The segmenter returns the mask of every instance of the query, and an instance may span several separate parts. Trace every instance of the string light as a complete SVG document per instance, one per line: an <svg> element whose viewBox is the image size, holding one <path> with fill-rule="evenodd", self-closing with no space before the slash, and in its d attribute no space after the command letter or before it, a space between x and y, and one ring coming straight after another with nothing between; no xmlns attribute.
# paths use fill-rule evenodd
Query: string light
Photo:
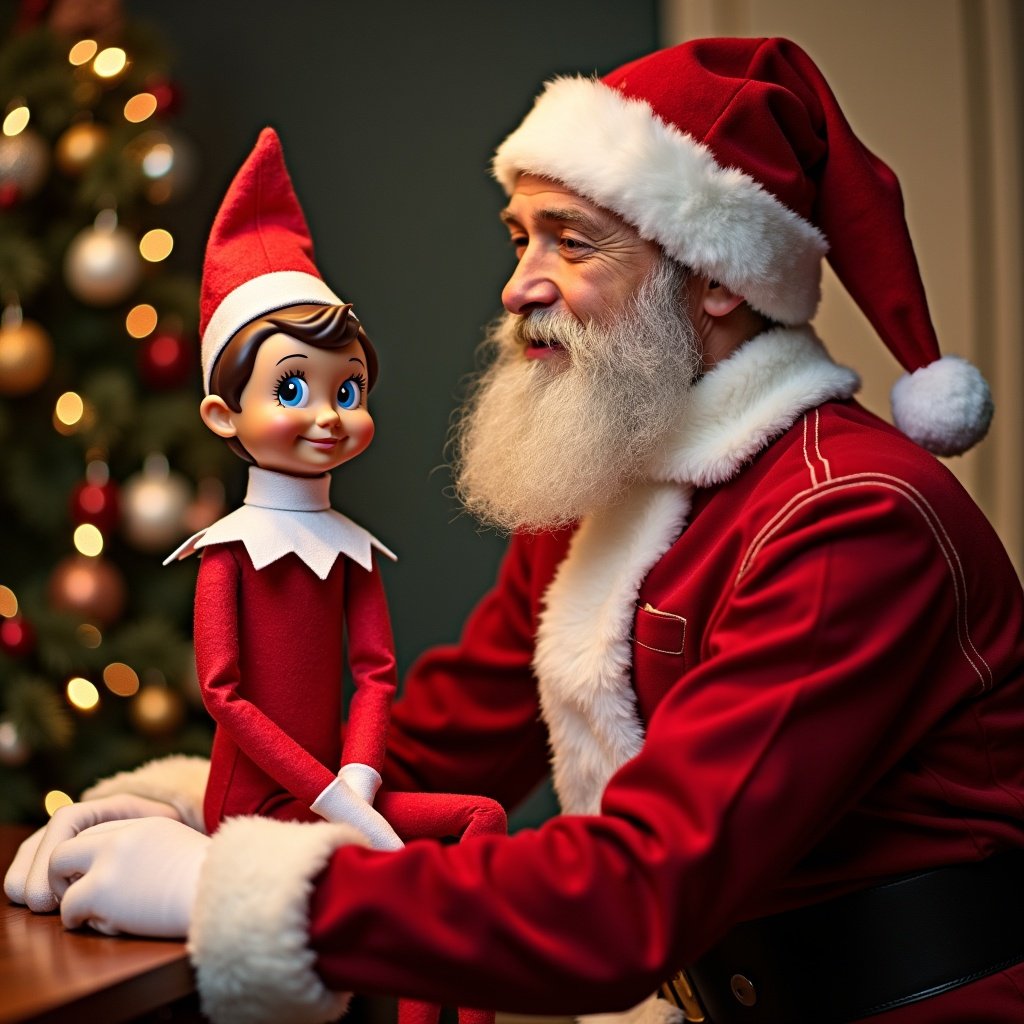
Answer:
<svg viewBox="0 0 1024 1024"><path fill-rule="evenodd" d="M160 179L169 172L173 166L174 160L174 149L170 144L164 142L153 144L143 158L141 166L145 175L151 179Z"/></svg>
<svg viewBox="0 0 1024 1024"><path fill-rule="evenodd" d="M98 49L98 45L95 40L89 39L83 39L74 44L69 52L68 57L69 62L75 66L80 66L89 62L96 54Z"/></svg>
<svg viewBox="0 0 1024 1024"><path fill-rule="evenodd" d="M76 709L84 711L91 711L98 705L100 697L97 687L90 681L82 677L74 677L67 682L66 691L67 699Z"/></svg>
<svg viewBox="0 0 1024 1024"><path fill-rule="evenodd" d="M132 338L139 339L147 337L155 330L158 320L157 310L150 304L138 304L127 313L125 324L127 332Z"/></svg>
<svg viewBox="0 0 1024 1024"><path fill-rule="evenodd" d="M83 623L76 628L76 636L80 644L87 649L96 649L102 644L102 635L99 629L94 625Z"/></svg>
<svg viewBox="0 0 1024 1024"><path fill-rule="evenodd" d="M99 77L106 79L114 78L124 70L127 64L127 56L124 50L118 47L108 47L97 54L93 62L93 71Z"/></svg>
<svg viewBox="0 0 1024 1024"><path fill-rule="evenodd" d="M3 134L8 137L12 137L21 133L28 125L30 118L30 112L28 107L22 104L10 110L6 115L3 122Z"/></svg>
<svg viewBox="0 0 1024 1024"><path fill-rule="evenodd" d="M144 92L131 97L126 103L124 109L124 118L131 123L139 123L147 119L155 113L158 103L157 99L152 93Z"/></svg>
<svg viewBox="0 0 1024 1024"><path fill-rule="evenodd" d="M167 230L157 228L149 231L140 239L139 250L143 258L150 262L158 262L168 258L173 248L173 237Z"/></svg>
<svg viewBox="0 0 1024 1024"><path fill-rule="evenodd" d="M89 557L96 557L103 551L104 541L101 531L94 525L89 523L83 523L74 530L73 541L75 548L82 554Z"/></svg>
<svg viewBox="0 0 1024 1024"><path fill-rule="evenodd" d="M59 807L71 805L74 801L69 795L59 790L52 790L47 793L44 799L44 807L48 816L52 816Z"/></svg>
<svg viewBox="0 0 1024 1024"><path fill-rule="evenodd" d="M7 618L12 618L16 616L18 612L18 601L14 592L8 587L0 585L0 616Z"/></svg>
<svg viewBox="0 0 1024 1024"><path fill-rule="evenodd" d="M129 665L119 662L115 662L106 666L103 672L103 680L108 689L117 696L128 697L135 695L140 687L140 680L138 675Z"/></svg>
<svg viewBox="0 0 1024 1024"><path fill-rule="evenodd" d="M57 400L54 414L56 419L66 427L75 427L81 420L84 413L84 401L76 392L65 392Z"/></svg>

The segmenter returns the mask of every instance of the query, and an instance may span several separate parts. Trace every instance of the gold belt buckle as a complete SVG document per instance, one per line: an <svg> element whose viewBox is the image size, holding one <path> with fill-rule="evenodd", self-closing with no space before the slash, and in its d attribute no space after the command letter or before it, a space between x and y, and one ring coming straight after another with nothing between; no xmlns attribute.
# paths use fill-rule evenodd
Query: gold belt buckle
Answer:
<svg viewBox="0 0 1024 1024"><path fill-rule="evenodd" d="M685 1021L697 1024L707 1021L705 1012L685 970L680 970L673 978L661 985L661 993L665 998L683 1011Z"/></svg>

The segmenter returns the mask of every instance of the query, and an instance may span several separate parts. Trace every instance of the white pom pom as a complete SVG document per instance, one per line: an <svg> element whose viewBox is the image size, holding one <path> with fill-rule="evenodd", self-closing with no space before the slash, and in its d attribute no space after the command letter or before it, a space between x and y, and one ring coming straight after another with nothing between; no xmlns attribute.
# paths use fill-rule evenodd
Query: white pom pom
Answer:
<svg viewBox="0 0 1024 1024"><path fill-rule="evenodd" d="M955 356L943 356L939 360L900 378L893 386L891 400L895 425L916 442L935 454L945 456L959 454L969 449L986 435L993 413L993 403L988 384L977 368L965 359Z"/></svg>

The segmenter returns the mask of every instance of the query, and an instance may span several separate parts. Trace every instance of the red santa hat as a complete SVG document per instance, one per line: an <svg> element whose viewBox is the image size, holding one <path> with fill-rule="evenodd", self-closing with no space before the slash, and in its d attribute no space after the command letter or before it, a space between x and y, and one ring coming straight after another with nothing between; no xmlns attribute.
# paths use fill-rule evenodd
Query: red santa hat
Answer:
<svg viewBox="0 0 1024 1024"><path fill-rule="evenodd" d="M565 77L550 81L523 122L497 149L493 173L509 194L520 172L552 178L623 217L678 262L725 284L770 320L796 326L812 318L820 298L821 257L827 255L835 273L906 371L893 390L894 422L910 437L938 455L963 453L985 435L992 415L991 394L980 372L964 359L940 354L894 173L867 149L854 134L821 72L797 44L778 39L700 39L640 58L601 78Z"/></svg>
<svg viewBox="0 0 1024 1024"><path fill-rule="evenodd" d="M272 311L297 304L342 305L342 301L325 283L315 265L309 229L288 173L277 133L270 127L263 129L254 148L233 179L216 216L206 248L200 299L201 358L205 390L208 394L215 360L235 333L246 324Z"/></svg>

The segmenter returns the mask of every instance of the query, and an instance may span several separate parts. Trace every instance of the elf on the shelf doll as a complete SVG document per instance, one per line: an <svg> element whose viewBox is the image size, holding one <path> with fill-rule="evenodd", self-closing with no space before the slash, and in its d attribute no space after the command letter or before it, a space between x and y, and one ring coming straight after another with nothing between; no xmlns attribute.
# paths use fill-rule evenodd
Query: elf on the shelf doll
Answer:
<svg viewBox="0 0 1024 1024"><path fill-rule="evenodd" d="M204 702L217 724L204 803L205 825L212 834L226 817L252 814L291 820L347 822L359 829L377 850L400 849L405 838L458 836L461 840L505 829L504 810L490 799L447 794L378 793L396 671L389 615L374 552L394 557L374 536L329 507L330 471L366 450L375 430L365 399L377 376L376 352L351 307L336 296L315 268L308 228L288 175L277 134L267 128L234 179L216 217L206 251L201 296L202 363L206 396L199 407L203 422L251 464L244 506L188 539L167 561L203 550L196 591L194 635L198 678ZM437 1008L404 1000L399 1007L403 1024L436 1018ZM343 630L355 689L343 724ZM493 1020L493 1014L463 1011L460 1020Z"/></svg>

